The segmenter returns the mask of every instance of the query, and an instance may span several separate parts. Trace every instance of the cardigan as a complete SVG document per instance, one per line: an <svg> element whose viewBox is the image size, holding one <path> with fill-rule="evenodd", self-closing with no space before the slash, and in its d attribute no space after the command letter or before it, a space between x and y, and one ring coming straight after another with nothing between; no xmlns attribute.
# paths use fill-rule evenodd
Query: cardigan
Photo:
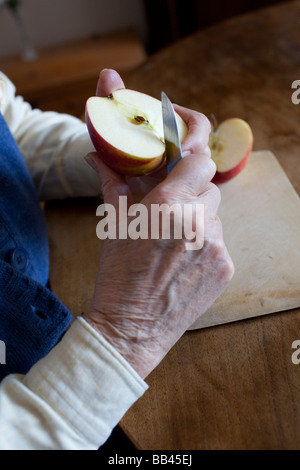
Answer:
<svg viewBox="0 0 300 470"><path fill-rule="evenodd" d="M35 188L23 158L15 141L1 113L0 116L0 339L6 345L6 364L1 364L0 371L0 379L11 373L26 373L34 363L46 355L62 336L72 319L72 315L47 287L49 264L48 257L49 253L46 226L42 211L39 204Z"/></svg>

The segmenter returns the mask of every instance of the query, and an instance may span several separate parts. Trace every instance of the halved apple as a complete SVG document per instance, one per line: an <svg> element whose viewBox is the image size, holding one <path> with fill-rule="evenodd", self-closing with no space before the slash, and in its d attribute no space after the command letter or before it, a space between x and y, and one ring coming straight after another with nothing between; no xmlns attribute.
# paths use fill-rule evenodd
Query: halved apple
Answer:
<svg viewBox="0 0 300 470"><path fill-rule="evenodd" d="M162 109L161 102L157 99L143 93L128 89L115 90L109 97L92 97L87 100L86 107L86 122L91 139L95 148L101 155L106 164L119 173L130 176L138 176L149 174L161 164L164 157L165 149L162 116ZM179 134L182 142L188 132L186 124L179 115L175 112Z"/></svg>
<svg viewBox="0 0 300 470"><path fill-rule="evenodd" d="M212 158L216 165L216 173L212 181L213 183L218 184L228 181L240 173L247 163L251 153L253 145L253 135L249 124L240 118L231 118L224 121L211 132L209 142Z"/></svg>

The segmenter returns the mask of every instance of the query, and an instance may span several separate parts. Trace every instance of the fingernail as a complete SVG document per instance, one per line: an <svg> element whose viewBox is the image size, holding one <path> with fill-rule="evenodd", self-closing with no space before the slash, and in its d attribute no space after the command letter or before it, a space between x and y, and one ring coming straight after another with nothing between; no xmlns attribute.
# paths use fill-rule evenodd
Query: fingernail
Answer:
<svg viewBox="0 0 300 470"><path fill-rule="evenodd" d="M104 72L108 70L109 69L105 68L103 69L102 69L99 75L100 78L101 76Z"/></svg>
<svg viewBox="0 0 300 470"><path fill-rule="evenodd" d="M97 172L98 172L98 168L97 165L94 160L91 156L88 155L84 157L86 161L90 166L93 169Z"/></svg>
<svg viewBox="0 0 300 470"><path fill-rule="evenodd" d="M189 150L185 150L187 151L183 151L182 156L183 158L191 155L192 152Z"/></svg>

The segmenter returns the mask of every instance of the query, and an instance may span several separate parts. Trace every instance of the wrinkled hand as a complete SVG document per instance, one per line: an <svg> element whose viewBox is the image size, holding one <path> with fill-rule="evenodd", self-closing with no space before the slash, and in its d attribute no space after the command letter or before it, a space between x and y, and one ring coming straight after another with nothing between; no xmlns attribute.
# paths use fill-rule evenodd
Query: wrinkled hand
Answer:
<svg viewBox="0 0 300 470"><path fill-rule="evenodd" d="M203 126L209 126L210 131L210 125L207 120L202 114L174 104L174 108L186 123L189 131L187 136L182 144L182 152L184 156L200 152L210 157L210 150L207 142L203 140L204 137L201 131ZM149 175L141 177L126 177L126 181L137 200L138 199L145 195L166 177L167 173L166 166L153 172ZM119 74L115 71L111 69L106 69L101 72L97 86L96 93L97 96L107 96L117 89L125 88L124 83Z"/></svg>
<svg viewBox="0 0 300 470"><path fill-rule="evenodd" d="M219 189L210 182L215 172L215 165L207 155L207 149L210 126L205 116L195 117L198 113L182 110L191 129L183 149L197 152L182 159L168 176L146 195L141 202L150 210L152 204L204 204L204 244L201 249L187 252L184 239L105 239L102 251L94 295L86 320L116 348L140 375L143 379L155 368L170 349L199 316L205 312L226 287L233 274L233 265L223 240L221 223L217 215L220 198ZM97 154L93 153L88 158L92 166L100 175L104 200L118 208L120 194L128 196L128 206L134 203L133 195L126 179L113 171L104 164Z"/></svg>

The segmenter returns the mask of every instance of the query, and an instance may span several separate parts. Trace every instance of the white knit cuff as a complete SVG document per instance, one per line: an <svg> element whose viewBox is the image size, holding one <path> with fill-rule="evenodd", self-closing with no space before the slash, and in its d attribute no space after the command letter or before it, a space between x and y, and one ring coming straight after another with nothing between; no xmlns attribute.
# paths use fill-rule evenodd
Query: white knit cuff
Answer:
<svg viewBox="0 0 300 470"><path fill-rule="evenodd" d="M144 393L148 386L120 354L81 317L77 317L59 344L55 346L51 352L34 366L25 377L24 384L49 405L63 420L92 445L99 446L108 438L112 430L135 401Z"/></svg>

